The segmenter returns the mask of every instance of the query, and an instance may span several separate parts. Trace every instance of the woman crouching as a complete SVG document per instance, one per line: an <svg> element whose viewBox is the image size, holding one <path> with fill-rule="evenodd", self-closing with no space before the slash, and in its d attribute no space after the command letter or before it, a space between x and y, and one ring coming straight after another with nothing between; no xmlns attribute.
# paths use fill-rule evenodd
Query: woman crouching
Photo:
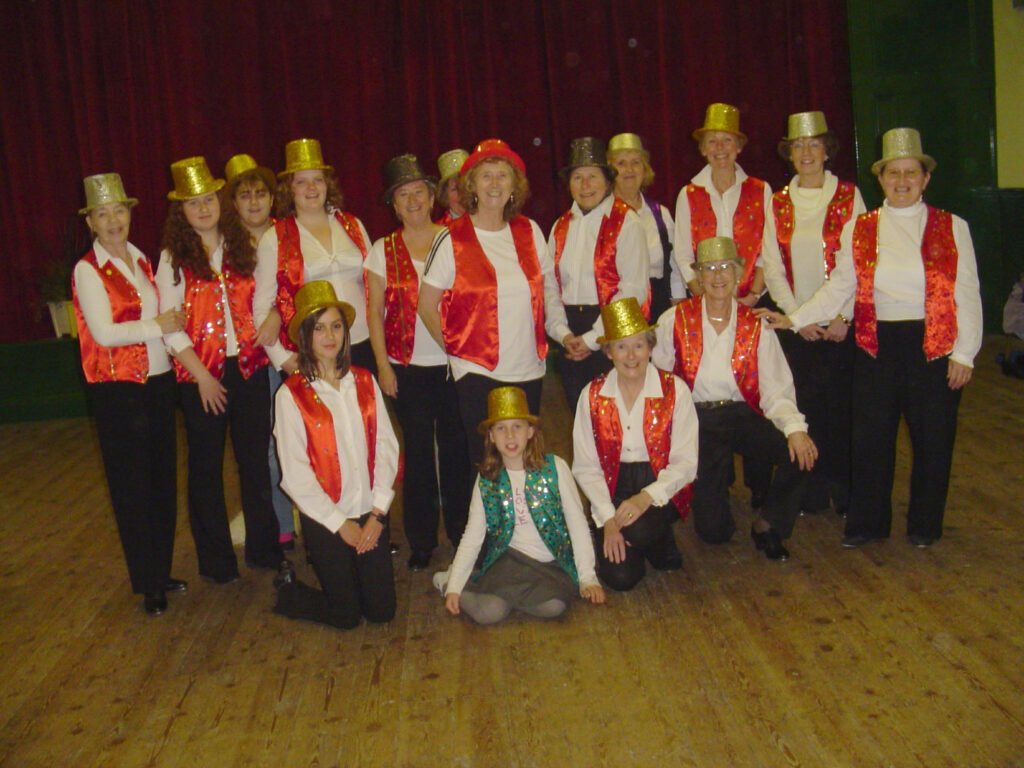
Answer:
<svg viewBox="0 0 1024 768"><path fill-rule="evenodd" d="M485 436L483 456L470 507L468 523L449 572L435 575L435 581L445 594L446 609L455 616L463 610L480 625L501 622L514 609L539 618L554 618L564 613L578 588L580 595L598 605L606 600L595 573L594 548L571 470L561 458L544 452L539 418L529 413L525 391L517 387L500 387L488 394L488 416L478 427ZM469 579L485 538L487 547L481 569Z"/></svg>
<svg viewBox="0 0 1024 768"><path fill-rule="evenodd" d="M282 487L299 509L306 546L322 591L296 581L291 572L278 579L277 614L347 629L358 625L362 616L371 622L388 622L394 617L396 601L386 516L393 498L399 447L378 386L369 371L350 364L350 328L356 309L338 298L328 281L313 281L302 286L296 294L296 311L287 331L298 348L298 369L277 392L275 430L283 478Z"/></svg>

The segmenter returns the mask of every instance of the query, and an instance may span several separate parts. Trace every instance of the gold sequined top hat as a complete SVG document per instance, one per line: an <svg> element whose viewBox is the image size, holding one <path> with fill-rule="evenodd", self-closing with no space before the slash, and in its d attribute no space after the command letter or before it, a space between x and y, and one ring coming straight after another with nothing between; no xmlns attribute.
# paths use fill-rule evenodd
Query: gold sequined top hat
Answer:
<svg viewBox="0 0 1024 768"><path fill-rule="evenodd" d="M890 161L907 158L918 159L930 174L937 165L936 160L923 152L920 134L918 130L910 127L900 127L886 131L882 137L882 158L871 165L871 174L878 175L884 165Z"/></svg>
<svg viewBox="0 0 1024 768"><path fill-rule="evenodd" d="M608 164L606 146L604 141L595 137L583 137L574 139L570 143L569 159L566 166L558 172L564 180L576 168L586 166L595 166L602 169L609 181L614 179L617 171Z"/></svg>
<svg viewBox="0 0 1024 768"><path fill-rule="evenodd" d="M273 194L276 184L276 179L273 171L264 166L260 166L252 156L247 154L237 154L230 158L225 166L225 175L229 194L233 195L235 188L245 174L255 171L263 181L269 192Z"/></svg>
<svg viewBox="0 0 1024 768"><path fill-rule="evenodd" d="M746 135L739 130L739 122L740 114L737 107L723 103L712 103L707 108L703 126L693 131L692 138L699 141L704 133L718 131L731 133L737 136L743 141L747 139Z"/></svg>
<svg viewBox="0 0 1024 768"><path fill-rule="evenodd" d="M511 149L507 143L500 139L486 139L478 144L470 155L464 161L459 172L460 177L465 177L478 163L492 159L501 159L518 169L522 176L526 175L525 163L519 155Z"/></svg>
<svg viewBox="0 0 1024 768"><path fill-rule="evenodd" d="M801 138L807 138L826 135L829 131L824 113L819 110L789 114L787 124L787 135L781 140L791 141Z"/></svg>
<svg viewBox="0 0 1024 768"><path fill-rule="evenodd" d="M324 163L320 142L315 139L302 138L287 142L285 149L285 169L278 174L278 178L304 170L314 170L333 171L333 167Z"/></svg>
<svg viewBox="0 0 1024 768"><path fill-rule="evenodd" d="M79 210L79 214L83 215L100 206L115 203L121 203L130 208L138 204L138 199L126 196L120 175L116 173L103 173L89 176L83 179L86 201L86 206Z"/></svg>
<svg viewBox="0 0 1024 768"><path fill-rule="evenodd" d="M478 425L478 431L482 434L487 432L498 421L509 419L519 419L535 424L539 421L538 417L530 414L525 391L517 386L504 386L490 391L488 395L488 417Z"/></svg>
<svg viewBox="0 0 1024 768"><path fill-rule="evenodd" d="M170 169L175 188L166 195L170 201L181 201L218 191L225 185L224 179L214 179L204 157L197 156L179 160L171 164Z"/></svg>
<svg viewBox="0 0 1024 768"><path fill-rule="evenodd" d="M742 268L743 263L738 254L734 239L720 236L707 238L698 243L696 254L696 263L698 267L703 264L725 261L731 261Z"/></svg>
<svg viewBox="0 0 1024 768"><path fill-rule="evenodd" d="M604 328L604 335L596 339L598 344L610 343L655 329L656 325L649 324L645 318L636 297L627 297L609 303L601 308L601 316Z"/></svg>
<svg viewBox="0 0 1024 768"><path fill-rule="evenodd" d="M425 174L420 165L416 156L411 154L403 154L390 159L384 166L385 190L381 196L383 202L391 205L393 192L401 185L416 181L425 181L429 187L434 187L436 179Z"/></svg>
<svg viewBox="0 0 1024 768"><path fill-rule="evenodd" d="M295 296L295 314L288 326L288 334L293 343L297 344L299 339L299 332L302 322L312 313L332 307L337 307L346 320L346 323L350 328L355 319L356 309L350 304L337 298L333 285L329 281L318 280L305 283L297 292Z"/></svg>
<svg viewBox="0 0 1024 768"><path fill-rule="evenodd" d="M438 184L443 186L447 180L453 176L458 175L463 164L470 154L465 150L460 148L456 148L448 151L440 155L437 160L438 169L440 176Z"/></svg>
<svg viewBox="0 0 1024 768"><path fill-rule="evenodd" d="M643 155L645 159L649 160L649 153L644 147L640 136L633 133L621 133L614 136L609 140L607 148L607 155L620 151L634 150L639 152Z"/></svg>

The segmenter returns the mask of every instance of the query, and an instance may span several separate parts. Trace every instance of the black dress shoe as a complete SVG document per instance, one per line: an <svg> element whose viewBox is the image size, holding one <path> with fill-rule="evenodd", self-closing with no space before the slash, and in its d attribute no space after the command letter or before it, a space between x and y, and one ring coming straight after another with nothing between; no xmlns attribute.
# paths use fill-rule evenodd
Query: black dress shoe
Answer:
<svg viewBox="0 0 1024 768"><path fill-rule="evenodd" d="M779 534L773 527L765 531L759 532L752 526L751 531L751 536L757 549L764 552L765 556L769 559L774 560L787 560L789 556L788 550L783 546L781 538Z"/></svg>
<svg viewBox="0 0 1024 768"><path fill-rule="evenodd" d="M155 616L160 615L167 609L167 601L165 592L161 590L157 591L144 593L144 608L147 614Z"/></svg>
<svg viewBox="0 0 1024 768"><path fill-rule="evenodd" d="M204 574L200 574L202 579L208 582L218 585L225 585L233 583L240 579L240 576L237 572L233 574L221 576L212 576Z"/></svg>
<svg viewBox="0 0 1024 768"><path fill-rule="evenodd" d="M408 568L412 571L420 571L426 569L429 565L432 553L429 551L421 551L413 550L407 562Z"/></svg>
<svg viewBox="0 0 1024 768"><path fill-rule="evenodd" d="M841 544L843 548L857 548L872 541L872 537L866 534L855 534L842 537Z"/></svg>
<svg viewBox="0 0 1024 768"><path fill-rule="evenodd" d="M289 560L285 560L280 564L278 572L273 581L275 589L280 589L286 586L294 584L296 580L296 575L292 564Z"/></svg>
<svg viewBox="0 0 1024 768"><path fill-rule="evenodd" d="M763 507L766 501L767 493L752 493L751 500L751 509L759 509Z"/></svg>
<svg viewBox="0 0 1024 768"><path fill-rule="evenodd" d="M935 538L919 534L913 534L908 536L909 543L916 548L924 549L928 548L934 544Z"/></svg>
<svg viewBox="0 0 1024 768"><path fill-rule="evenodd" d="M188 592L188 585L187 581L177 579L168 577L164 587L164 592L183 593Z"/></svg>
<svg viewBox="0 0 1024 768"><path fill-rule="evenodd" d="M390 553L393 555L397 554L400 550L400 546L394 542L390 542Z"/></svg>

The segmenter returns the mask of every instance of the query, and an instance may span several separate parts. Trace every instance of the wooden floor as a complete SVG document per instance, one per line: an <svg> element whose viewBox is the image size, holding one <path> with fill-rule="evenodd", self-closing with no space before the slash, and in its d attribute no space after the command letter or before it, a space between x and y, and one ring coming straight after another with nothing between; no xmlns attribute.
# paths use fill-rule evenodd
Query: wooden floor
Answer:
<svg viewBox="0 0 1024 768"><path fill-rule="evenodd" d="M924 766L1024 766L1024 382L1003 377L990 361L1002 342L991 339L963 401L945 538L929 551L914 550L903 539L907 451L901 449L894 539L851 552L839 548L842 520L832 513L799 520L787 564L769 563L751 547L746 491L733 491L740 532L730 545L700 545L689 523L677 531L686 564L682 573L651 575L634 593L612 596L603 608L576 603L565 620L549 623L516 619L487 630L448 616L426 573L410 574L405 567L406 546L397 560L398 615L391 624L341 632L281 619L271 613L271 575L244 570L241 582L219 587L200 582L186 519L183 476L174 575L191 580L188 595L172 595L168 614L149 619L128 587L91 424L83 419L0 427L0 766L735 766ZM551 434L569 425L557 381L546 384L545 414ZM300 550L295 559L303 578L313 579ZM568 455L568 440L551 439L556 451Z"/></svg>

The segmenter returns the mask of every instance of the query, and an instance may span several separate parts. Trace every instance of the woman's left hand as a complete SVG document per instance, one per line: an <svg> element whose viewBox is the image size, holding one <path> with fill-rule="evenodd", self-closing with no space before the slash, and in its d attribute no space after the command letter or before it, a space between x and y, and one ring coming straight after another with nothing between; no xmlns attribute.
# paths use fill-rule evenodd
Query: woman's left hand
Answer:
<svg viewBox="0 0 1024 768"><path fill-rule="evenodd" d="M620 528L629 526L636 522L648 509L653 501L649 494L645 491L641 491L623 501L616 510L614 518L616 523Z"/></svg>
<svg viewBox="0 0 1024 768"><path fill-rule="evenodd" d="M273 344L278 338L282 322L280 314L276 308L273 307L259 328L256 340L257 344L265 347Z"/></svg>
<svg viewBox="0 0 1024 768"><path fill-rule="evenodd" d="M606 599L605 593L602 587L598 584L581 587L580 592L581 596L594 604L604 604Z"/></svg>
<svg viewBox="0 0 1024 768"><path fill-rule="evenodd" d="M377 545L384 526L382 522L375 516L372 513L361 528L361 534L356 545L357 554L364 554L374 549ZM374 509L374 512L380 513L379 510Z"/></svg>
<svg viewBox="0 0 1024 768"><path fill-rule="evenodd" d="M961 364L951 359L948 361L947 378L949 388L955 390L961 389L971 381L973 369L971 367Z"/></svg>
<svg viewBox="0 0 1024 768"><path fill-rule="evenodd" d="M830 322L825 332L825 339L834 342L840 342L844 341L849 331L849 324L842 318L838 316Z"/></svg>
<svg viewBox="0 0 1024 768"><path fill-rule="evenodd" d="M791 461L797 462L801 470L808 471L812 469L817 458L818 454L817 447L806 432L795 432L789 435L787 439Z"/></svg>
<svg viewBox="0 0 1024 768"><path fill-rule="evenodd" d="M787 316L779 312L773 311L763 308L753 310L756 317L766 322L769 327L775 330L786 330L792 328L793 324Z"/></svg>

